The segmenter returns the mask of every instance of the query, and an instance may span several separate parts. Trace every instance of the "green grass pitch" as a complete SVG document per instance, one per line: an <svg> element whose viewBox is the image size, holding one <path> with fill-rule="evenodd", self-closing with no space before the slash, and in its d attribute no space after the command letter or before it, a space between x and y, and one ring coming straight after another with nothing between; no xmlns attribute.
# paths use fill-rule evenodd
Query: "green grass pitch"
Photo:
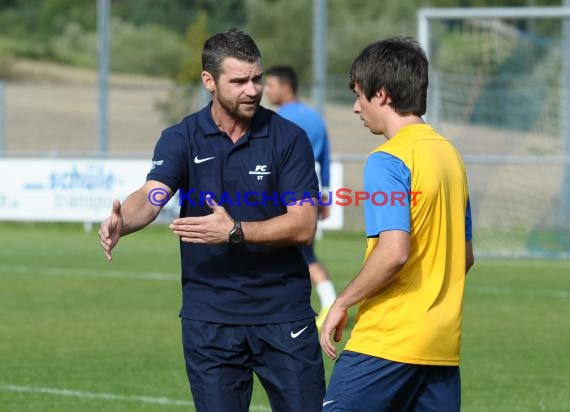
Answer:
<svg viewBox="0 0 570 412"><path fill-rule="evenodd" d="M39 225L2 223L0 230L0 410L14 412L35 411L170 411L193 410L182 357L178 313L180 301L178 241L165 227L155 226L123 239L115 251L113 263L106 262L98 246L96 231L84 233L80 225ZM570 264L565 261L478 261L469 276L465 302L462 365L463 408L465 412L490 411L570 411ZM316 249L330 270L339 289L354 275L361 263L364 245L361 234L327 233ZM256 382L252 403L253 411L269 410L265 394ZM326 360L327 376L334 363Z"/></svg>

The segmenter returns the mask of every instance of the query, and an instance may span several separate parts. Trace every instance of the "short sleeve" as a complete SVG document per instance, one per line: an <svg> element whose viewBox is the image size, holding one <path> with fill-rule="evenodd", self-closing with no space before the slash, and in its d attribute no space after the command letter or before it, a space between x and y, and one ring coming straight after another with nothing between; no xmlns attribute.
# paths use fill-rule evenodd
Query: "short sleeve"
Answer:
<svg viewBox="0 0 570 412"><path fill-rule="evenodd" d="M466 210L466 214L465 231L466 241L471 241L472 239L472 225L471 210L469 197L468 196Z"/></svg>
<svg viewBox="0 0 570 412"><path fill-rule="evenodd" d="M377 152L370 155L367 160L364 171L364 188L369 197L364 201L366 233L368 237L378 236L382 231L399 230L410 233L410 208L411 174L408 168L399 158L384 152Z"/></svg>
<svg viewBox="0 0 570 412"><path fill-rule="evenodd" d="M318 181L315 170L315 162L312 148L306 134L300 129L298 133L284 149L280 165L278 189L280 193L294 193L294 199L298 199L318 196Z"/></svg>
<svg viewBox="0 0 570 412"><path fill-rule="evenodd" d="M159 181L167 185L174 193L181 187L185 187L188 168L188 152L184 136L177 132L171 129L166 129L162 134L155 147L154 152L151 169L147 176L147 180L154 180Z"/></svg>

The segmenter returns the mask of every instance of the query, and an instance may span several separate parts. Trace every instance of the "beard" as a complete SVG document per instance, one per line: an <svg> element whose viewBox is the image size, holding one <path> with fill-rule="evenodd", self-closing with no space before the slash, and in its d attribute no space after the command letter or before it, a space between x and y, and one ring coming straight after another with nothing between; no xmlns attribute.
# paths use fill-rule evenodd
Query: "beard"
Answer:
<svg viewBox="0 0 570 412"><path fill-rule="evenodd" d="M243 120L247 120L252 118L259 107L262 96L260 95L254 98L248 99L243 99L235 101L228 98L219 92L214 95L214 98L217 100L222 108L231 116L237 119Z"/></svg>

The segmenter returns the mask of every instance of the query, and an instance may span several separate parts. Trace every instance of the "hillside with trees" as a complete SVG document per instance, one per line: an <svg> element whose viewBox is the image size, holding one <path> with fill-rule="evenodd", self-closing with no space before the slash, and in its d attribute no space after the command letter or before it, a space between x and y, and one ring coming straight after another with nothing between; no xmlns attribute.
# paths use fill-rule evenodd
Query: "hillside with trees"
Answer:
<svg viewBox="0 0 570 412"><path fill-rule="evenodd" d="M298 68L302 80L310 81L311 68L312 1L306 0L113 0L111 32L112 46L112 71L138 73L172 78L184 82L193 82L199 73L199 54L203 40L213 33L231 26L238 26L248 31L254 36L262 50L265 65L286 62ZM11 60L21 58L52 61L82 67L96 68L96 0L0 0L0 77L7 77ZM497 0L404 0L384 2L365 0L328 0L328 41L327 46L329 75L345 75L354 53L365 45L379 38L395 34L416 35L416 8L428 6L447 7L497 6ZM555 0L502 0L500 6L559 5Z"/></svg>

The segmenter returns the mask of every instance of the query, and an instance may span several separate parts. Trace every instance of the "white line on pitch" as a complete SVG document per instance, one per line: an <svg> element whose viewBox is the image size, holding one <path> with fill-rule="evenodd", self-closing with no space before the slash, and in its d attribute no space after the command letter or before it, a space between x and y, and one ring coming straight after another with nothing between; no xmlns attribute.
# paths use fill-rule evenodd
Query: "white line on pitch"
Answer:
<svg viewBox="0 0 570 412"><path fill-rule="evenodd" d="M162 397L155 397L132 395L121 395L109 393L98 393L67 389L63 389L40 387L35 387L12 385L1 385L0 390L15 392L23 392L30 393L54 395L72 397L98 399L118 401L135 401L144 403L148 403L166 405L194 406L193 402L185 400L179 400Z"/></svg>
<svg viewBox="0 0 570 412"><path fill-rule="evenodd" d="M96 278L101 277L123 279L157 280L162 281L180 281L180 276L172 273L156 272L133 272L117 270L81 268L49 267L36 267L12 265L0 265L0 273L15 274L61 276L68 276L91 277ZM510 295L530 297L547 297L563 299L570 299L570 291L549 289L528 289L504 287L487 287L467 286L466 293L473 293L491 295Z"/></svg>
<svg viewBox="0 0 570 412"><path fill-rule="evenodd" d="M194 407L193 401L174 399L163 397L155 397L135 395L122 395L110 393L103 393L89 392L77 390L40 387L36 387L13 385L0 385L0 390L14 392L42 394L90 399L97 399L115 401L131 401L143 403L173 406L187 406ZM250 411L257 411L261 412L270 411L270 408L260 405L250 405Z"/></svg>
<svg viewBox="0 0 570 412"><path fill-rule="evenodd" d="M471 287L467 286L466 291L480 294L495 295L523 296L526 297L545 297L565 299L570 299L570 292L565 290L543 289L527 289L504 287Z"/></svg>
<svg viewBox="0 0 570 412"><path fill-rule="evenodd" d="M83 268L47 267L36 267L12 265L0 265L0 272L10 274L34 274L60 276L102 277L133 279L157 280L166 281L180 280L180 275L170 273L154 272L133 272L117 270Z"/></svg>

